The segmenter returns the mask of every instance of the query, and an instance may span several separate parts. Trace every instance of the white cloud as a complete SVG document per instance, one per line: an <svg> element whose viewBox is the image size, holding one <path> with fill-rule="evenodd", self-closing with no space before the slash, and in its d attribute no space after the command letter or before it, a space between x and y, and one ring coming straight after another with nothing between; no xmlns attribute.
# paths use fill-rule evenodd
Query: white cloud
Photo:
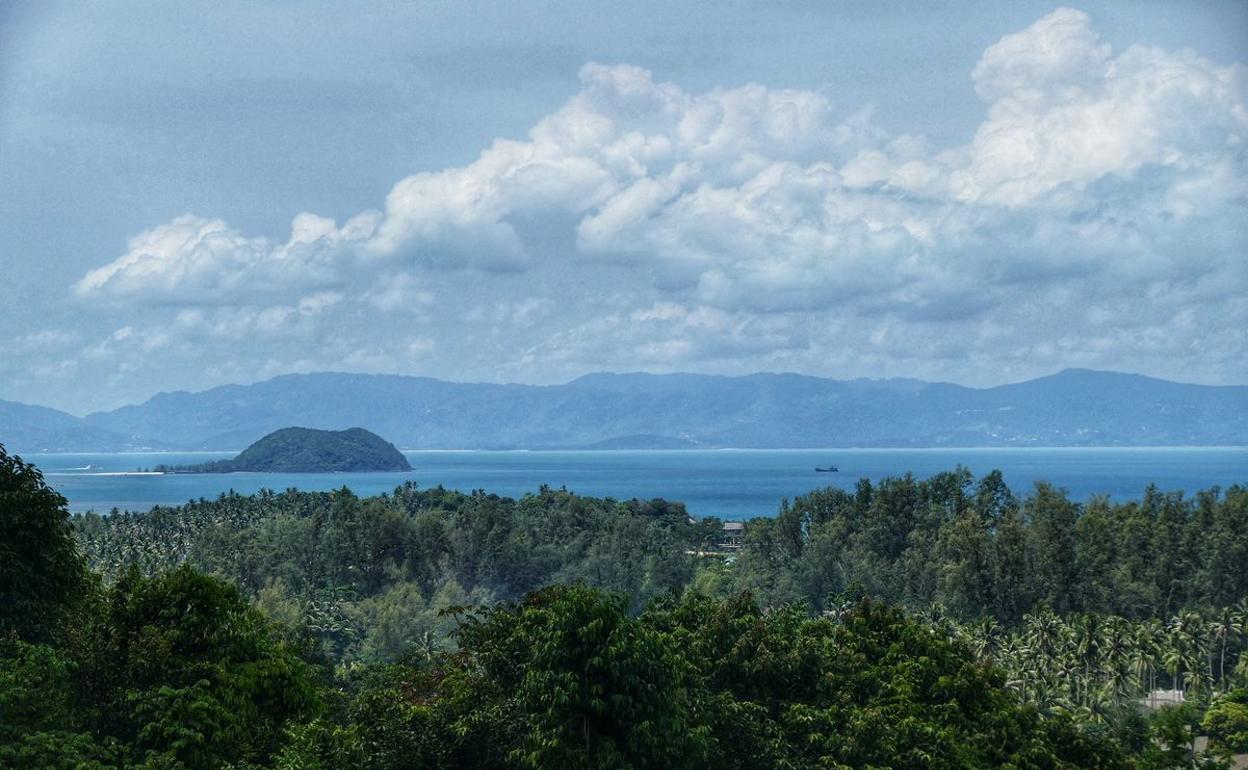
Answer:
<svg viewBox="0 0 1248 770"><path fill-rule="evenodd" d="M464 371L484 372L500 360L521 380L592 368L679 367L682 361L740 369L785 367L825 372L857 362L885 373L935 374L985 358L1095 364L1117 348L1151 361L1201 350L1212 368L1242 350L1248 242L1248 86L1243 65L1218 65L1193 53L1134 47L1115 53L1080 10L1059 9L987 49L969 77L986 106L984 120L964 145L933 149L921 136L885 136L867 110L841 111L826 93L747 85L693 93L633 66L585 65L579 91L520 140L498 139L469 165L413 174L395 184L381 209L338 223L309 213L298 214L284 244L242 234L218 220L186 215L135 236L124 255L82 277L75 295L202 305L198 315L179 315L167 334L262 340L285 335L292 368L336 360L376 369L387 354L422 361L431 353L462 357ZM380 344L373 337L383 327L409 343Z"/></svg>
<svg viewBox="0 0 1248 770"><path fill-rule="evenodd" d="M68 349L77 344L81 339L81 335L74 330L56 329L47 329L40 331L20 336L8 341L7 346L12 353L21 354L57 353Z"/></svg>
<svg viewBox="0 0 1248 770"><path fill-rule="evenodd" d="M1204 177L1221 162L1237 163L1242 179L1243 147L1248 134L1247 87L1243 65L1221 67L1190 52L1174 53L1135 46L1113 57L1108 45L1100 43L1085 13L1063 9L988 49L974 72L978 92L990 100L989 116L976 133L964 167L953 170L952 186L956 197L1019 206L1034 203L1042 196L1073 188L1057 202L1066 203L1090 184L1109 175L1129 177L1151 167L1170 168L1186 176Z"/></svg>
<svg viewBox="0 0 1248 770"><path fill-rule="evenodd" d="M187 214L132 237L126 253L113 261L84 275L73 287L78 298L132 298L183 303L236 304L262 294L274 294L339 283L352 264L350 245L357 244L373 234L379 214L365 211L338 228L333 220L302 212L293 219L290 240L276 246L264 237L246 237L221 220Z"/></svg>
<svg viewBox="0 0 1248 770"><path fill-rule="evenodd" d="M1084 83L1105 78L1110 59L1111 47L1101 42L1086 13L1071 8L1059 8L1036 22L1024 31L1007 35L986 50L974 69L972 76L978 96L989 102L1021 98L1047 101L1051 97L1076 96Z"/></svg>

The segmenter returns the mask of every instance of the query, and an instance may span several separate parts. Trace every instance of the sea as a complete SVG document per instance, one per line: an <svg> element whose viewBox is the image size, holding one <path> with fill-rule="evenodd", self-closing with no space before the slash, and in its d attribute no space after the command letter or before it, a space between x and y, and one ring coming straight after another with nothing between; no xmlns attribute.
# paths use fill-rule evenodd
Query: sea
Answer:
<svg viewBox="0 0 1248 770"><path fill-rule="evenodd" d="M1150 483L1165 491L1193 492L1215 486L1248 485L1248 447L1184 448L1032 448L753 450L468 451L407 451L413 472L304 474L258 473L206 474L156 474L148 471L159 464L180 465L233 457L236 452L160 453L65 453L24 455L42 470L48 483L68 499L71 511L149 510L154 505L174 505L201 498L211 499L231 490L248 495L263 489L331 490L346 486L362 497L387 492L409 480L424 488L440 486L468 492L478 489L515 498L546 485L586 495L621 499L658 497L684 502L690 514L736 520L775 515L782 501L828 485L851 490L860 478L877 479L909 473L922 478L963 465L978 477L998 468L1017 496L1025 496L1040 479L1066 489L1074 500L1084 501L1097 494L1119 501L1139 498ZM838 472L816 472L815 467L836 466Z"/></svg>

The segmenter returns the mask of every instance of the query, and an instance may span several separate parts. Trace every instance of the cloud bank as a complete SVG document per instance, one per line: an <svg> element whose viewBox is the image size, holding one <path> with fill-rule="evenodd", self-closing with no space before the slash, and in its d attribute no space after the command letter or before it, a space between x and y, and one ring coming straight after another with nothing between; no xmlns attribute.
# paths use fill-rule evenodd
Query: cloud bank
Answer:
<svg viewBox="0 0 1248 770"><path fill-rule="evenodd" d="M217 378L250 378L305 368L411 371L480 378L556 379L594 369L800 370L820 374L898 374L996 380L1067 365L1116 366L1175 376L1238 380L1248 378L1248 81L1243 64L1219 65L1193 53L1135 46L1114 52L1081 11L1062 8L987 48L969 78L984 107L983 121L964 145L934 148L920 135L888 135L873 123L869 107L836 104L835 94L745 85L693 93L631 65L585 64L579 91L519 139L498 139L468 165L414 174L396 182L380 208L337 221L305 211L294 218L286 241L244 234L218 219L188 214L134 236L124 254L83 276L72 289L76 301L98 309L140 303L152 308L145 323L113 330L90 350L140 372L153 351L191 348Z"/></svg>

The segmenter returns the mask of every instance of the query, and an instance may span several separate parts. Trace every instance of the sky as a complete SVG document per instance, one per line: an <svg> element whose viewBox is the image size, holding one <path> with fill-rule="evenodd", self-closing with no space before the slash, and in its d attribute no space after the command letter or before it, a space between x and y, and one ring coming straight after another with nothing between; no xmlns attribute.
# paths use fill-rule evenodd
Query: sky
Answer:
<svg viewBox="0 0 1248 770"><path fill-rule="evenodd" d="M82 413L140 401L159 391L208 387L306 371L386 372L469 381L559 383L593 371L797 372L828 377L916 377L985 387L1084 366L1211 384L1248 384L1248 2L1092 2L1069 7L1029 2L530 3L388 2L0 3L0 397Z"/></svg>

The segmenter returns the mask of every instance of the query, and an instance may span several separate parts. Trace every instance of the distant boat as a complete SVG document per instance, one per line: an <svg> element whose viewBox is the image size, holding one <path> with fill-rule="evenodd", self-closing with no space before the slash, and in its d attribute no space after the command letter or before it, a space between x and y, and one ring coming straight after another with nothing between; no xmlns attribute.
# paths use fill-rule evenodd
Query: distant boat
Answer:
<svg viewBox="0 0 1248 770"><path fill-rule="evenodd" d="M817 472L838 472L839 468L834 465L826 467L816 467L815 470Z"/></svg>

